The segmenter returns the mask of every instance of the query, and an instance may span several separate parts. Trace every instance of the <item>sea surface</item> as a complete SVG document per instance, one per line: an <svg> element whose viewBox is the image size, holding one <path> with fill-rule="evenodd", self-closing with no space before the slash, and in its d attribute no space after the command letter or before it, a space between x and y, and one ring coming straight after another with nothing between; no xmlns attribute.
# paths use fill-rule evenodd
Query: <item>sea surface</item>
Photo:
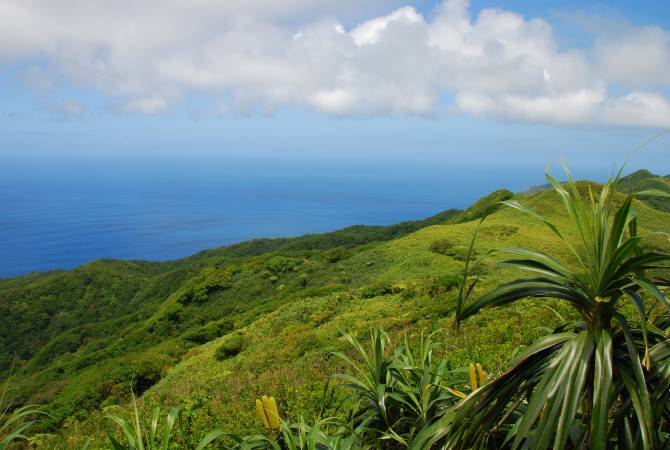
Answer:
<svg viewBox="0 0 670 450"><path fill-rule="evenodd" d="M455 165L447 162L429 163L387 162L228 160L224 158L142 158L0 159L0 278L53 269L67 269L101 258L167 260L187 256L204 249L217 247L255 238L299 235L329 231L356 224L391 224L406 220L420 219L450 208L464 208L488 192L504 187L518 192L543 182L542 167L501 167L495 164Z"/></svg>

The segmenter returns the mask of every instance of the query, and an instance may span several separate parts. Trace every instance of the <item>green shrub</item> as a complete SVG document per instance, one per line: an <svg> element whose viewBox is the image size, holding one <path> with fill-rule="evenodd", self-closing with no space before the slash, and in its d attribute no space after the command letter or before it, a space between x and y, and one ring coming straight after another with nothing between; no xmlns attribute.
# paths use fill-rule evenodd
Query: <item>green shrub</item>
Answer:
<svg viewBox="0 0 670 450"><path fill-rule="evenodd" d="M448 251L452 249L455 246L452 242L446 239L439 239L434 241L430 244L429 249L431 252L439 254L446 255Z"/></svg>
<svg viewBox="0 0 670 450"><path fill-rule="evenodd" d="M215 358L220 361L233 357L237 355L243 351L246 345L245 339L241 334L236 334L227 339L222 345L218 347L215 353Z"/></svg>
<svg viewBox="0 0 670 450"><path fill-rule="evenodd" d="M286 257L282 256L273 256L265 265L265 269L273 275L277 276L291 272L296 270L298 265L300 264L300 260L293 258Z"/></svg>
<svg viewBox="0 0 670 450"><path fill-rule="evenodd" d="M190 331L184 334L184 339L197 344L202 344L211 341L228 333L234 329L234 324L231 320L223 319L225 320L210 323L206 325Z"/></svg>
<svg viewBox="0 0 670 450"><path fill-rule="evenodd" d="M219 269L213 267L209 267L202 270L199 275L190 280L184 288L179 292L177 301L184 306L192 303L197 304L202 304L208 301L210 295L214 292L230 288L232 284L231 280L233 275L239 271L235 268Z"/></svg>
<svg viewBox="0 0 670 450"><path fill-rule="evenodd" d="M325 255L326 261L330 263L335 263L343 259L347 258L353 254L353 251L344 247L338 247L328 251Z"/></svg>
<svg viewBox="0 0 670 450"><path fill-rule="evenodd" d="M387 295L397 294L401 293L406 290L406 287L402 285L376 284L372 285L366 286L359 290L361 297L367 299Z"/></svg>
<svg viewBox="0 0 670 450"><path fill-rule="evenodd" d="M173 323L178 323L181 319L183 311L183 307L178 304L173 304L165 309L162 313L161 318Z"/></svg>
<svg viewBox="0 0 670 450"><path fill-rule="evenodd" d="M454 289L458 288L461 282L461 277L456 274L446 274L433 280L429 288L429 296L434 297L446 293Z"/></svg>

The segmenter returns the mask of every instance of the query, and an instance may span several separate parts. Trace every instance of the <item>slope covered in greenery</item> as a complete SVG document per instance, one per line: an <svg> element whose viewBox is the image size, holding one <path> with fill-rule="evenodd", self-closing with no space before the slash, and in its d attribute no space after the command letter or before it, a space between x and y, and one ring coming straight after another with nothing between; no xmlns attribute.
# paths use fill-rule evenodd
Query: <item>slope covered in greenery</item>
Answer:
<svg viewBox="0 0 670 450"><path fill-rule="evenodd" d="M641 169L621 179L621 188L623 192L630 193L641 192L647 190L659 190L670 194L670 175L663 177L655 175L647 170ZM653 207L670 213L670 198L654 196L642 196L641 200Z"/></svg>
<svg viewBox="0 0 670 450"><path fill-rule="evenodd" d="M15 364L15 378L20 381L13 391L14 403L47 403L57 423L73 415L84 417L89 410L126 399L130 390L141 393L160 379L166 368L176 364L181 356L190 349L251 323L259 316L299 297L342 290L352 281L342 277L331 280L328 273L339 261L373 248L380 243L432 225L461 220L463 214L474 216L482 212L475 209L467 211L449 210L423 220L405 222L389 226L355 226L329 233L291 238L255 240L215 250L210 250L182 260L164 263L100 260L70 271L58 271L0 280L0 375L6 376L11 366ZM510 197L510 191L493 193L496 199Z"/></svg>
<svg viewBox="0 0 670 450"><path fill-rule="evenodd" d="M324 389L342 363L330 356L332 351L349 351L340 333L345 330L363 339L373 327L383 326L394 342L432 332L451 369L479 361L489 372L498 373L506 367L512 354L556 326L571 312L556 301L551 308L528 301L504 310L488 311L465 322L457 333L451 317L467 247L478 217L494 203L511 197L509 191L497 191L464 212L449 211L430 219L387 227L353 227L333 233L289 239L262 240L205 252L183 260L164 263L99 261L68 272L54 272L0 281L1 370L6 374L13 356L18 356L13 397L15 403L47 403L56 423L68 433L85 430L101 445L104 441L101 407L128 401L131 389L142 396L141 408L148 410L156 404L181 406L185 421L195 441L205 431L217 428L236 433L260 428L252 403L264 393L276 396L282 415L295 421L337 414L338 406L347 399L339 392L324 402ZM561 255L569 265L571 258L559 241L541 224L511 209L499 209L483 224L476 249L479 254L497 248L522 245ZM543 191L524 197L522 201L559 224L567 222L555 192ZM635 207L644 231L666 230L669 214L636 201ZM510 274L488 263L480 269L481 281L475 294L485 292ZM667 246L661 238L648 244L662 249Z"/></svg>

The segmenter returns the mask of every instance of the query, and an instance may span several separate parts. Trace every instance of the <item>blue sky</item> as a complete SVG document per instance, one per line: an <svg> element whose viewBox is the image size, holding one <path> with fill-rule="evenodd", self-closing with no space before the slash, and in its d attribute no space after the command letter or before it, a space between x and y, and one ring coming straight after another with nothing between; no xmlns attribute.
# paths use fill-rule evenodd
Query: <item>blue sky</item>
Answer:
<svg viewBox="0 0 670 450"><path fill-rule="evenodd" d="M541 166L563 155L574 165L595 166L620 162L647 138L670 126L670 7L668 2L492 1L405 2L386 0L332 2L315 0L220 2L210 0L137 2L0 0L0 158L132 157L281 158L365 160L452 160ZM658 140L631 159L630 165L670 173L670 137Z"/></svg>

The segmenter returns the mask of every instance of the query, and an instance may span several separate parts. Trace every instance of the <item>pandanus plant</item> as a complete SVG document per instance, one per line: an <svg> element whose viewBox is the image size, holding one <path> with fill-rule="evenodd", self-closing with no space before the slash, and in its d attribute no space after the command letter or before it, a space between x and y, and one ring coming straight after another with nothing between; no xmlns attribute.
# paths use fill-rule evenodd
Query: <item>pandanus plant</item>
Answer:
<svg viewBox="0 0 670 450"><path fill-rule="evenodd" d="M176 443L176 436L173 432L175 424L182 424L179 408L171 408L167 414L163 417L159 406L154 410L150 424L150 427L146 427L145 421L140 413L134 393L132 399L133 409L131 422L127 421L122 415L110 412L104 417L121 428L122 436L119 440L113 434L107 433L113 450L167 450L176 446L185 449L190 448L183 442ZM222 431L215 430L205 435L195 447L195 450L203 450L219 437L224 435ZM110 410L119 408L116 406L106 408ZM158 426L163 422L162 427ZM181 434L184 435L183 429Z"/></svg>
<svg viewBox="0 0 670 450"><path fill-rule="evenodd" d="M664 293L670 282L662 277L669 269L670 254L645 250L633 206L634 195L625 196L617 192L621 172L608 180L598 193L586 185L579 187L565 167L567 182L563 185L547 173L547 179L562 202L576 238L572 241L568 232L515 200L502 202L543 222L568 248L573 260L566 264L548 254L523 248L511 248L503 251L510 257L499 264L528 272L529 276L509 281L472 302L466 300L473 286L466 287L457 307L457 321L461 322L485 308L498 307L525 299L553 298L569 302L582 320L563 326L526 348L500 377L480 387L434 425L423 430L413 443L412 448L517 448L662 449L670 446L670 305ZM637 314L625 314L627 302ZM662 195L657 192L645 191L643 195Z"/></svg>
<svg viewBox="0 0 670 450"><path fill-rule="evenodd" d="M9 371L10 375L0 388L0 450L14 448L18 441L24 441L28 440L27 434L33 426L41 422L47 415L43 410L36 406L28 405L11 410L9 404L5 404L5 400L8 394L11 374L13 370L13 364Z"/></svg>
<svg viewBox="0 0 670 450"><path fill-rule="evenodd" d="M449 370L445 359L436 361L433 352L437 345L430 335L420 339L417 352L413 352L407 339L392 352L386 352L385 347L390 341L388 335L380 330L373 330L370 338L371 350L367 351L357 339L347 334L343 335L357 352L361 363L357 363L342 353L334 353L353 369L353 373L335 375L344 382L339 386L349 391L356 403L351 412L352 427L374 448L405 448L414 438L418 432L434 422L454 406L465 395L455 388L465 385L464 372Z"/></svg>

